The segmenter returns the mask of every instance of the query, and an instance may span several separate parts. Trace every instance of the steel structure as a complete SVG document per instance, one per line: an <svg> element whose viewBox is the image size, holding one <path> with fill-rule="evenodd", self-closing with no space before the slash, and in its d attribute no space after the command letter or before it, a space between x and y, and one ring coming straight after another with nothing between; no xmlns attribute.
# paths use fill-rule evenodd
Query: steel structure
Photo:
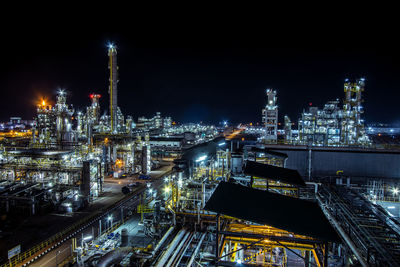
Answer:
<svg viewBox="0 0 400 267"><path fill-rule="evenodd" d="M278 119L278 108L277 103L276 90L270 89L266 89L267 101L267 103L265 107L262 111L262 116L263 114L262 121L266 130L265 135L265 142L276 143L277 141Z"/></svg>
<svg viewBox="0 0 400 267"><path fill-rule="evenodd" d="M330 187L323 186L318 193L318 199L325 213L342 237L345 244L363 266L399 266L400 258L400 231L399 223L391 219L389 215L373 204L360 194L354 190L350 188L342 186Z"/></svg>
<svg viewBox="0 0 400 267"><path fill-rule="evenodd" d="M118 77L117 54L116 46L110 43L108 47L109 65L110 74L109 81L110 109L110 130L113 134L117 131L118 123L118 111L117 113L118 105L117 96L118 88L117 90Z"/></svg>

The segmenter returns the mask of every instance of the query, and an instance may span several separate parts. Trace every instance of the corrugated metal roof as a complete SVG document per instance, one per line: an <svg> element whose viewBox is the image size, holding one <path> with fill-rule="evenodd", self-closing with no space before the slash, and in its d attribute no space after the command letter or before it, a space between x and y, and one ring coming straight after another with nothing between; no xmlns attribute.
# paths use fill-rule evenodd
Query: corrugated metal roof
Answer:
<svg viewBox="0 0 400 267"><path fill-rule="evenodd" d="M252 161L247 161L244 171L244 174L258 177L265 178L278 181L281 181L285 183L296 185L305 186L305 182L300 175L297 170L295 170L274 166L260 163Z"/></svg>
<svg viewBox="0 0 400 267"><path fill-rule="evenodd" d="M280 152L275 151L265 148L264 149L255 147L251 147L250 151L253 152L263 153L268 154L275 157L282 158L287 158L288 156L287 154Z"/></svg>
<svg viewBox="0 0 400 267"><path fill-rule="evenodd" d="M211 211L256 223L270 226L298 234L316 238L323 241L329 241L339 243L341 242L340 238L327 219L318 204L314 202L286 196L227 182L221 182L218 186L208 201L205 206L205 210Z"/></svg>

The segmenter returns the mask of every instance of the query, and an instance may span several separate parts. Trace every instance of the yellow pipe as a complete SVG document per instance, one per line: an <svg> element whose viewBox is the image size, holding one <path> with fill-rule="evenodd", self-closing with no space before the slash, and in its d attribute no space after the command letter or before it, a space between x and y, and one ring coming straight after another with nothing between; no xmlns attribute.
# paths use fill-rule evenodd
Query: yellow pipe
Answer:
<svg viewBox="0 0 400 267"><path fill-rule="evenodd" d="M231 258L231 262L235 262L236 256L237 244L239 243L235 242L234 249L235 252L232 254Z"/></svg>
<svg viewBox="0 0 400 267"><path fill-rule="evenodd" d="M319 259L316 253L315 249L312 250L313 254L313 255L318 267L321 267L321 265L319 261Z"/></svg>

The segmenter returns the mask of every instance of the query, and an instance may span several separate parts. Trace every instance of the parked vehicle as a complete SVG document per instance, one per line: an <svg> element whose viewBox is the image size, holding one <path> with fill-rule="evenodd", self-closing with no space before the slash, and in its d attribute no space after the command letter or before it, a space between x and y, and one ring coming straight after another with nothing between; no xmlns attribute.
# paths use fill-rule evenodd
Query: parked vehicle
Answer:
<svg viewBox="0 0 400 267"><path fill-rule="evenodd" d="M143 180L149 180L152 178L148 175L141 174L141 176L140 174L138 179Z"/></svg>

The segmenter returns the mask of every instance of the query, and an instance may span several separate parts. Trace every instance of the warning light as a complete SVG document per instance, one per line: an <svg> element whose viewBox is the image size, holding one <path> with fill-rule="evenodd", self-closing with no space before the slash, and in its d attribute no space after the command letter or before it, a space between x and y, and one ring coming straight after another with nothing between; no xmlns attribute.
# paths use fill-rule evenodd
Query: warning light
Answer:
<svg viewBox="0 0 400 267"><path fill-rule="evenodd" d="M312 106L312 102L309 102L309 106Z"/></svg>

